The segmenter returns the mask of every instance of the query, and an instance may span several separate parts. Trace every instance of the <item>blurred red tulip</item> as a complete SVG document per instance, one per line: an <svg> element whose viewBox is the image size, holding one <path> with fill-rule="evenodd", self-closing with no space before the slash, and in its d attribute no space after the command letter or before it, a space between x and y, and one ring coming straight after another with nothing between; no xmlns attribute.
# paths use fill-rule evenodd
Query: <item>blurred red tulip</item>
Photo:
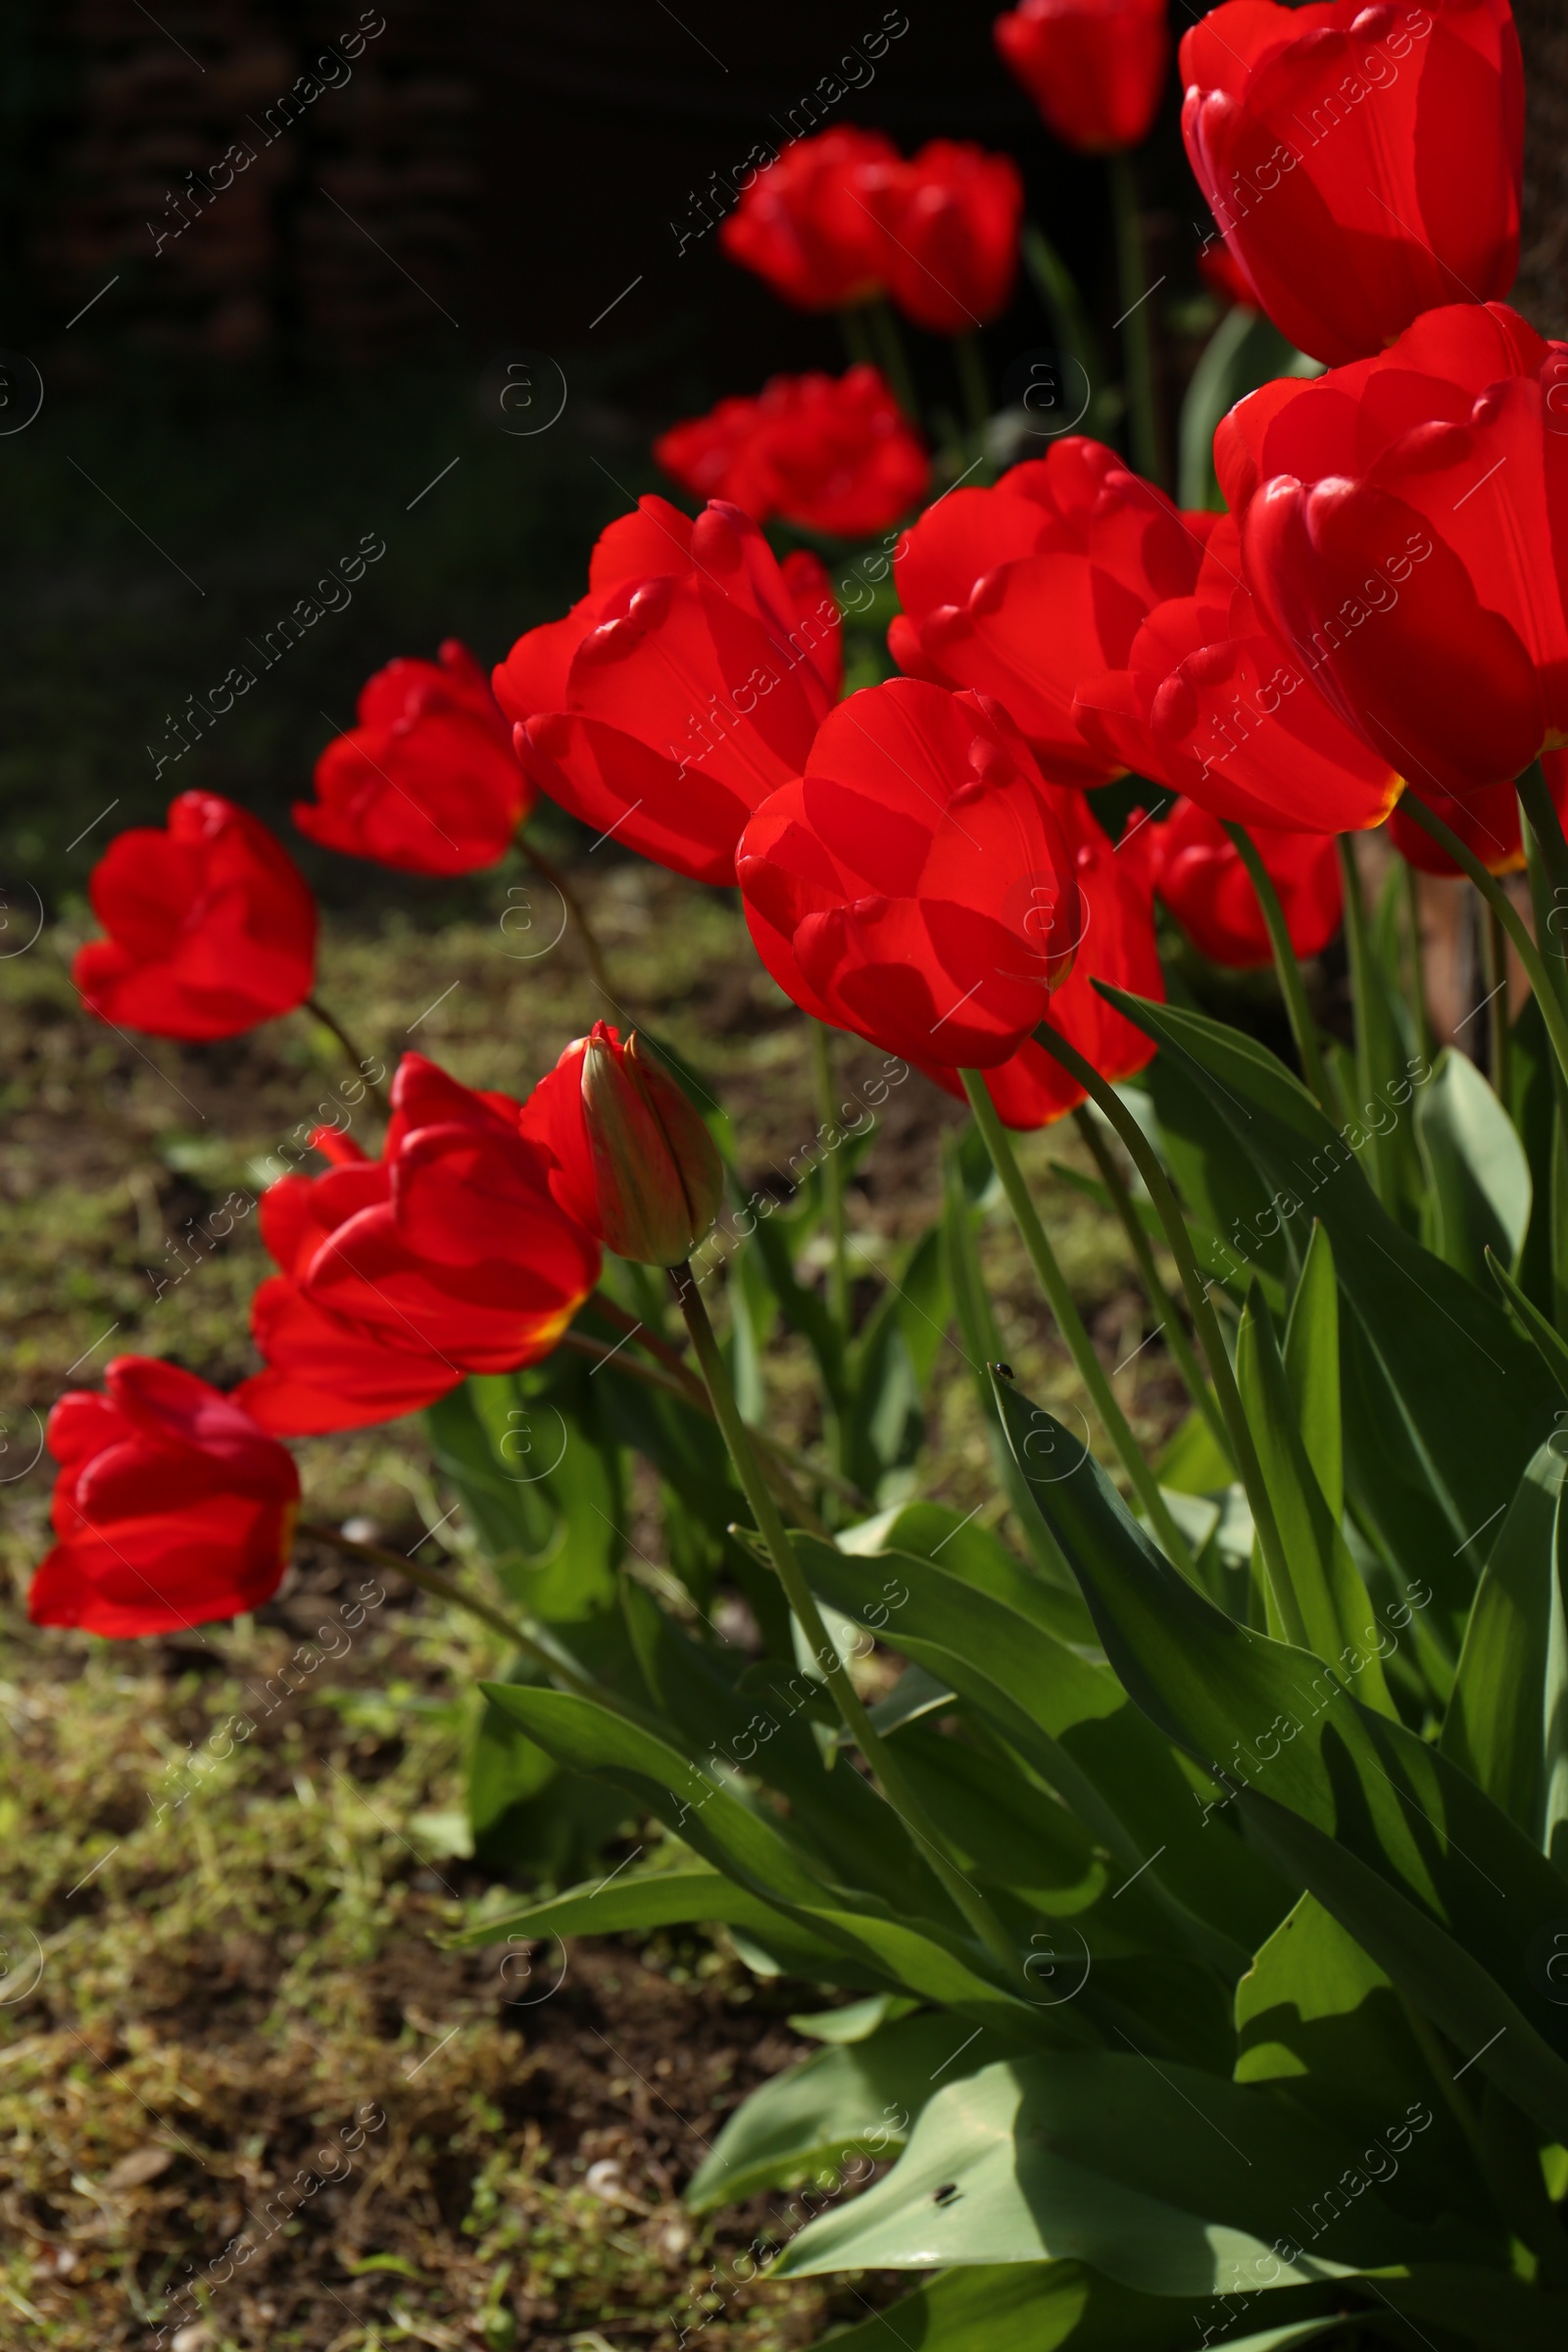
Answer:
<svg viewBox="0 0 1568 2352"><path fill-rule="evenodd" d="M195 1042L230 1038L294 1008L308 997L314 984L318 911L311 891L286 852L268 829L242 809L215 794L191 791L171 803L167 829L135 828L118 835L93 870L87 890L93 909L110 937L79 950L72 973L87 1008L104 1020L149 1034Z"/></svg>
<svg viewBox="0 0 1568 2352"><path fill-rule="evenodd" d="M289 1555L301 1490L292 1457L233 1400L188 1372L157 1359L129 1355L109 1363L104 1394L68 1391L49 1415L47 1446L61 1466L51 1512L58 1541L42 1562L28 1592L28 1615L34 1624L77 1627L102 1636L123 1638L180 1630L253 1610L277 1590Z"/></svg>
<svg viewBox="0 0 1568 2352"><path fill-rule="evenodd" d="M919 437L907 422L878 370L858 365L837 380L824 374L773 378L759 398L724 399L709 416L677 424L654 443L654 457L684 489L699 497L728 500L760 523L776 514L803 528L858 539L885 529L921 501L929 488L930 463Z"/></svg>
<svg viewBox="0 0 1568 2352"><path fill-rule="evenodd" d="M528 631L493 675L500 706L516 723L517 754L537 786L603 837L700 881L733 884L735 845L752 811L772 790L800 773L815 730L836 699L841 678L840 615L825 570L812 555L797 553L779 566L756 523L735 506L712 501L695 522L661 498L648 496L602 534L591 561L589 592L564 619Z"/></svg>
<svg viewBox="0 0 1568 2352"><path fill-rule="evenodd" d="M918 1063L944 1058L962 1068L1005 1060L1044 1015L1051 990L1066 977L1081 919L1072 862L1049 793L1021 736L992 701L901 678L851 697L823 724L801 776L767 799L747 827L736 861L753 940L764 964L792 1000L815 1016Z"/></svg>
<svg viewBox="0 0 1568 2352"><path fill-rule="evenodd" d="M1114 846L1080 792L1063 788L1048 795L1068 847L1081 899L1081 932L1070 974L1051 995L1044 1025L1060 1033L1112 1084L1129 1079L1147 1066L1156 1051L1153 1041L1100 996L1094 983L1101 981L1154 1002L1163 1001L1165 991L1152 915L1150 845L1154 826L1138 810ZM1083 1091L1045 1049L1029 1038L1008 1060L987 1069L986 1082L1003 1123L1015 1130L1034 1130L1054 1122L1087 1100ZM961 1100L964 1091L956 1069L925 1064L926 1074Z"/></svg>
<svg viewBox="0 0 1568 2352"><path fill-rule="evenodd" d="M393 1112L379 1160L369 1160L343 1138L332 1150L336 1164L319 1176L287 1175L263 1195L262 1238L283 1272L262 1284L253 1304L253 1335L268 1368L242 1385L237 1397L263 1426L279 1434L304 1435L384 1421L433 1402L470 1373L514 1370L550 1353L599 1277L599 1245L552 1199L546 1155L523 1132L524 1106L507 1096L469 1091L418 1054L405 1054L393 1081Z"/></svg>
<svg viewBox="0 0 1568 2352"><path fill-rule="evenodd" d="M1518 798L1511 782L1484 788L1461 799L1436 793L1421 795L1432 810L1494 876L1523 871L1526 864ZM1421 871L1452 877L1465 871L1407 812L1402 803L1392 813L1389 829L1392 843L1407 863ZM1568 818L1568 752L1544 753L1542 764L1559 816Z"/></svg>
<svg viewBox="0 0 1568 2352"><path fill-rule="evenodd" d="M1518 775L1542 751L1568 741L1568 344L1548 344L1504 305L1464 305L1427 313L1386 353L1306 382L1281 378L1245 401L1222 422L1214 442L1221 486L1241 523L1246 575L1269 625L1347 724L1420 792L1465 795Z"/></svg>
<svg viewBox="0 0 1568 2352"><path fill-rule="evenodd" d="M997 318L1010 299L1016 275L1024 189L1016 167L1008 156L990 154L971 143L933 139L906 163L868 177L869 199L887 233L887 284L893 300L910 320L929 331L958 336Z"/></svg>
<svg viewBox="0 0 1568 2352"><path fill-rule="evenodd" d="M1272 944L1259 901L1239 853L1218 817L1189 800L1179 800L1167 820L1151 826L1155 848L1155 892L1200 953L1221 966L1240 969L1262 967L1272 962ZM1316 956L1339 930L1343 914L1343 893L1336 841L1330 835L1251 826L1249 833L1278 895L1291 943L1299 958Z"/></svg>
<svg viewBox="0 0 1568 2352"><path fill-rule="evenodd" d="M1073 714L1080 681L1124 664L1140 626L1154 606L1192 593L1214 514L1184 514L1102 443L1071 435L1056 442L1045 458L1016 465L994 489L956 489L943 498L906 533L894 563L904 612L890 624L888 646L901 669L915 677L996 696L1028 739L1051 782L1096 784L1121 773L1125 761L1113 749L1087 741Z"/></svg>
<svg viewBox="0 0 1568 2352"><path fill-rule="evenodd" d="M668 1267L682 1263L711 1228L723 1195L724 1171L716 1147L684 1091L631 1034L623 1043L614 1027L597 1021L588 1037L575 1040L534 1090L523 1113L523 1130L549 1156L551 1190L560 1204L617 1255L642 1263Z"/></svg>
<svg viewBox="0 0 1568 2352"><path fill-rule="evenodd" d="M1507 294L1518 264L1524 119L1523 65L1508 0L1430 0L1422 7L1340 0L1294 8L1266 0L1228 0L1187 30L1181 45L1185 141L1195 174L1264 310L1292 343L1333 366L1379 351L1426 310L1462 299L1481 301Z"/></svg>
<svg viewBox="0 0 1568 2352"><path fill-rule="evenodd" d="M1167 0L1022 0L1022 5L996 20L992 32L1000 54L1041 112L1047 126L1067 145L1085 153L1109 153L1138 146L1149 136L1162 96L1171 54Z"/></svg>
<svg viewBox="0 0 1568 2352"><path fill-rule="evenodd" d="M316 768L317 802L295 804L293 817L302 832L325 847L406 871L433 875L459 874L494 864L504 856L535 797L513 750L512 731L478 663L465 646L451 639L439 648L439 662L398 659L370 678L359 697L359 724L326 747Z"/></svg>
<svg viewBox="0 0 1568 2352"><path fill-rule="evenodd" d="M781 298L806 311L826 310L863 302L886 290L887 244L881 225L867 200L866 175L900 164L897 148L883 134L842 127L786 144L775 161L754 179L718 230L720 247L731 260L759 273Z"/></svg>
<svg viewBox="0 0 1568 2352"><path fill-rule="evenodd" d="M1193 593L1155 607L1136 634L1122 669L1081 680L1073 713L1087 740L1139 774L1168 786L1230 820L1329 834L1381 823L1401 786L1396 773L1335 714L1260 616L1243 579L1240 532L1233 516L1218 517Z"/></svg>

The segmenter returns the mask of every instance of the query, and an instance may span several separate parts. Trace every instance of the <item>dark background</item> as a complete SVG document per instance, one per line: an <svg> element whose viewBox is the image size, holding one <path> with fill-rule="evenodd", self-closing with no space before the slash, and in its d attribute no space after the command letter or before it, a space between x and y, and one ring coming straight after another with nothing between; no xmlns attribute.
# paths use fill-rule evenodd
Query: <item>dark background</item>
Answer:
<svg viewBox="0 0 1568 2352"><path fill-rule="evenodd" d="M385 0L386 27L292 126L263 145L268 109L362 18L353 0L15 0L6 12L0 152L0 342L42 371L45 406L25 431L0 437L0 886L70 910L107 836L192 785L225 792L279 824L368 670L456 632L487 662L580 592L593 533L657 478L647 446L662 425L783 368L845 364L835 321L792 313L701 234L697 199L761 140L776 145L802 100L884 21L883 0L743 9L697 0L575 0L571 7ZM1024 169L1031 212L1070 262L1103 331L1117 311L1102 172L1056 147L993 55L990 7L906 0L908 27L875 64L875 77L822 119L886 127L906 149L943 134L1008 149ZM1519 0L1533 101L1521 303L1543 326L1568 324L1568 30L1561 0ZM1159 126L1138 165L1168 410L1211 321L1195 268L1201 206L1181 152L1175 71ZM388 543L347 611L327 617L177 762L154 772L171 727L367 531ZM507 436L481 405L487 363L518 346L555 360L569 389L560 423L530 439ZM395 899L438 919L451 895L311 851L288 836L329 902L373 912ZM155 231L178 222L172 199L241 137L260 150L255 164L155 251ZM1050 331L1025 284L985 339L993 382ZM925 396L954 404L950 355L936 339L910 337Z"/></svg>

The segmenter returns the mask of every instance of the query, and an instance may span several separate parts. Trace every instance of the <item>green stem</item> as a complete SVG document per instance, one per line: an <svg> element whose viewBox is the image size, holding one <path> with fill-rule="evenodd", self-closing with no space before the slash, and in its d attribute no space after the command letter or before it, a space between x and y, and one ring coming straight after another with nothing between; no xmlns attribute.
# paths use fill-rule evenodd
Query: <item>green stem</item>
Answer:
<svg viewBox="0 0 1568 2352"><path fill-rule="evenodd" d="M842 309L837 314L843 341L852 365L875 365L875 354L863 308L856 306Z"/></svg>
<svg viewBox="0 0 1568 2352"><path fill-rule="evenodd" d="M992 412L991 395L983 350L979 335L971 330L954 338L954 353L963 405L971 434L974 454L982 459L986 453L988 428Z"/></svg>
<svg viewBox="0 0 1568 2352"><path fill-rule="evenodd" d="M1044 1022L1034 1032L1035 1041L1082 1086L1119 1137L1150 1193L1180 1274L1229 1437L1229 1450L1241 1478L1252 1516L1268 1577L1286 1626L1294 1622L1296 1602L1277 1520L1229 1358L1182 1212L1167 1177L1146 1135L1112 1087L1059 1033Z"/></svg>
<svg viewBox="0 0 1568 2352"><path fill-rule="evenodd" d="M1127 1237L1152 1310L1162 1319L1163 1334L1183 1375L1190 1394L1223 1455L1229 1456L1229 1437L1210 1385L1184 1327L1175 1303L1159 1276L1149 1235L1115 1158L1087 1105L1079 1105L1071 1115L1095 1162Z"/></svg>
<svg viewBox="0 0 1568 2352"><path fill-rule="evenodd" d="M794 1470L842 1494L855 1510L863 1514L869 1507L852 1482L761 1433L755 1432L765 1470L781 1506L806 1531L831 1542L831 1530L801 1494L790 1474ZM633 1356L610 1349L592 1335L571 1328L563 1334L557 1346L590 1360L597 1369L615 1355L617 1371L687 1404L712 1418L712 1407L705 1388L681 1365L678 1377L656 1364L645 1364Z"/></svg>
<svg viewBox="0 0 1568 2352"><path fill-rule="evenodd" d="M844 1346L849 1346L851 1294L847 1243L845 1173L837 1146L825 1148L821 1164L823 1188L832 1247L829 1280L830 1305ZM837 1094L832 1054L833 1030L813 1018L810 1022L814 1078L820 1126L832 1134L837 1131Z"/></svg>
<svg viewBox="0 0 1568 2352"><path fill-rule="evenodd" d="M1555 1121L1549 1177L1550 1195L1549 1230L1552 1289L1552 1320L1558 1332L1568 1334L1568 1071L1554 1055L1551 1065ZM1523 829L1536 940L1543 945L1544 963L1557 1002L1568 1004L1568 972L1560 946L1546 947L1544 942L1558 942L1563 929L1538 837L1526 819ZM1543 1016L1547 1016L1547 1003L1543 999Z"/></svg>
<svg viewBox="0 0 1568 2352"><path fill-rule="evenodd" d="M1156 413L1152 341L1150 316L1153 290L1147 285L1147 269L1136 180L1129 156L1119 152L1106 159L1115 233L1124 348L1129 426L1134 463L1146 478L1164 487L1165 474L1160 456Z"/></svg>
<svg viewBox="0 0 1568 2352"><path fill-rule="evenodd" d="M1079 1313L1022 1174L1005 1128L997 1111L981 1071L961 1070L960 1075L973 1113L1036 1274L1079 1374L1152 1526L1168 1555L1196 1583L1196 1565L1135 1436L1120 1407Z"/></svg>
<svg viewBox="0 0 1568 2352"><path fill-rule="evenodd" d="M1516 780L1516 790L1523 813L1539 845L1551 885L1554 909L1562 910L1556 931L1568 931L1568 841L1539 759Z"/></svg>
<svg viewBox="0 0 1568 2352"><path fill-rule="evenodd" d="M796 1619L828 1685L844 1724L879 1783L885 1798L928 1855L931 1865L963 1918L1010 1977L1018 1967L1014 1945L990 1905L951 1860L935 1829L906 1780L901 1766L872 1725L836 1643L831 1639L760 1470L750 1431L739 1410L727 1370L690 1264L668 1270L721 1429L760 1534Z"/></svg>
<svg viewBox="0 0 1568 2352"><path fill-rule="evenodd" d="M884 374L906 417L919 429L923 429L922 416L899 322L886 299L878 297L867 309L866 314Z"/></svg>
<svg viewBox="0 0 1568 2352"><path fill-rule="evenodd" d="M515 843L523 857L546 883L558 891L579 936L593 986L613 1006L617 1001L610 986L602 952L579 899L560 868L519 832Z"/></svg>
<svg viewBox="0 0 1568 2352"><path fill-rule="evenodd" d="M1413 820L1468 874L1518 954L1538 997L1559 1069L1568 1083L1568 1019L1559 986L1505 889L1456 834L1407 786L1400 804Z"/></svg>
<svg viewBox="0 0 1568 2352"><path fill-rule="evenodd" d="M1409 1000L1420 1054L1423 1061L1431 1060L1432 1036L1427 1005L1420 898L1420 876L1416 867L1402 860L1411 962Z"/></svg>
<svg viewBox="0 0 1568 2352"><path fill-rule="evenodd" d="M1490 1078L1494 1092L1506 1109L1510 1097L1510 1031L1509 1026L1507 943L1494 909L1485 905L1481 909L1481 951L1487 997Z"/></svg>
<svg viewBox="0 0 1568 2352"><path fill-rule="evenodd" d="M1373 959L1359 868L1353 847L1354 835L1343 834L1337 838L1343 889L1345 930L1351 988L1354 1036L1354 1063L1358 1101L1369 1106L1374 1099L1375 1075L1372 1059L1371 990L1374 984ZM1375 1134L1370 1148L1375 1177L1374 1188L1386 1207L1397 1197L1387 1146Z"/></svg>
<svg viewBox="0 0 1568 2352"><path fill-rule="evenodd" d="M712 1407L707 1389L672 1347L645 1319L636 1318L602 1288L591 1294L587 1306L627 1340L634 1341L663 1366L672 1386L683 1397L711 1419ZM753 1431L763 1455L833 1486L857 1508L868 1508L864 1497L850 1480L835 1474L764 1432ZM819 1534L827 1532L785 1478L773 1482L783 1503L797 1513L803 1525ZM606 1353L589 1340L588 1345L603 1361Z"/></svg>
<svg viewBox="0 0 1568 2352"><path fill-rule="evenodd" d="M1259 903L1270 937L1278 982L1284 1000L1304 1081L1321 1108L1330 1113L1332 1105L1326 1073L1298 961L1275 886L1251 838L1244 825L1227 821L1224 827L1244 863Z"/></svg>
<svg viewBox="0 0 1568 2352"><path fill-rule="evenodd" d="M1026 221L1020 242L1024 268L1049 318L1059 356L1077 365L1084 378L1085 430L1096 433L1103 401L1104 368L1097 341L1087 321L1075 281L1058 254L1035 223ZM1073 405L1077 399L1077 386L1062 387L1064 424L1078 421Z"/></svg>
<svg viewBox="0 0 1568 2352"><path fill-rule="evenodd" d="M310 996L303 1000L303 1007L331 1034L353 1065L355 1073L374 1099L384 1115L388 1114L390 1106L384 1083L370 1080L367 1074L376 1057L362 1056L357 1046L336 1017L317 996Z"/></svg>

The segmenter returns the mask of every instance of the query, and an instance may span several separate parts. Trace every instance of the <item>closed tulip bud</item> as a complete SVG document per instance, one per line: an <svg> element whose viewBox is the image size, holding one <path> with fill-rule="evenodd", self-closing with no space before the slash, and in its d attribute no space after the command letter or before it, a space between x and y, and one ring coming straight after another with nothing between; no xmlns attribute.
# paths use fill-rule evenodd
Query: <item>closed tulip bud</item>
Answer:
<svg viewBox="0 0 1568 2352"><path fill-rule="evenodd" d="M587 1038L574 1041L531 1097L524 1125L552 1158L551 1186L558 1202L622 1258L662 1267L681 1264L710 1228L723 1195L723 1164L703 1121L677 1084L640 1049L634 1032L623 1043L613 1027L599 1021Z"/></svg>

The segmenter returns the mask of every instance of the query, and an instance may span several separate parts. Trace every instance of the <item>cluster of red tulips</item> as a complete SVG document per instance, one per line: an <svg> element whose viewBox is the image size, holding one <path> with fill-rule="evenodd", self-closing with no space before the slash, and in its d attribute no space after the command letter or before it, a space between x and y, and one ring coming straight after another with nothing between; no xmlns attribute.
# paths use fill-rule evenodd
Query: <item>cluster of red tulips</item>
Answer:
<svg viewBox="0 0 1568 2352"><path fill-rule="evenodd" d="M1232 827L1247 827L1299 956L1319 953L1342 916L1335 836L1392 822L1396 847L1430 866L1446 858L1398 804L1418 796L1496 874L1523 862L1512 779L1544 755L1559 792L1568 727L1568 356L1502 304L1518 263L1523 78L1508 0L1225 2L1181 41L1186 148L1245 297L1328 372L1272 381L1226 416L1214 452L1228 513L1186 512L1104 443L1067 436L988 485L952 486L921 514L933 464L914 419L872 367L779 381L666 434L660 462L706 504L695 518L653 494L603 532L574 609L520 638L490 679L462 646L389 666L364 689L358 726L327 749L297 823L318 844L415 873L460 875L499 860L541 792L596 833L701 883L738 885L757 954L798 1006L918 1066L954 1094L978 1070L1007 1125L1039 1127L1084 1099L1048 1045L1055 1033L1112 1081L1136 1073L1154 1050L1094 985L1162 996L1155 897L1206 956L1241 967L1268 962L1271 933ZM252 1331L264 1367L229 1399L174 1368L132 1357L54 1411L57 1543L31 1592L35 1619L132 1635L252 1607L281 1576L299 1484L279 1438L383 1420L429 1402L469 1374L527 1365L555 1346L597 1280L601 1250L678 1264L714 1214L717 1162L675 1085L601 1027L523 1102L470 1091L416 1054L402 1061L380 1157L323 1134L321 1173L287 1176L264 1197L261 1230L279 1270L257 1294ZM856 312L883 294L921 328L956 335L997 317L1013 290L1023 194L1011 161L940 140L907 161L881 135L843 127L795 143L749 187L721 233L726 253L799 307ZM74 976L89 1010L126 1028L186 1041L225 1039L303 1004L314 990L316 908L288 854L252 816L196 791L112 845L91 881L105 941L82 950ZM1087 153L1121 152L1147 136L1169 70L1165 0L1029 0L997 24L997 47L1056 134ZM857 540L898 525L891 679L841 700L841 607L817 553L775 554L762 522ZM1162 819L1139 808L1113 841L1088 795L1128 772L1178 798Z"/></svg>

